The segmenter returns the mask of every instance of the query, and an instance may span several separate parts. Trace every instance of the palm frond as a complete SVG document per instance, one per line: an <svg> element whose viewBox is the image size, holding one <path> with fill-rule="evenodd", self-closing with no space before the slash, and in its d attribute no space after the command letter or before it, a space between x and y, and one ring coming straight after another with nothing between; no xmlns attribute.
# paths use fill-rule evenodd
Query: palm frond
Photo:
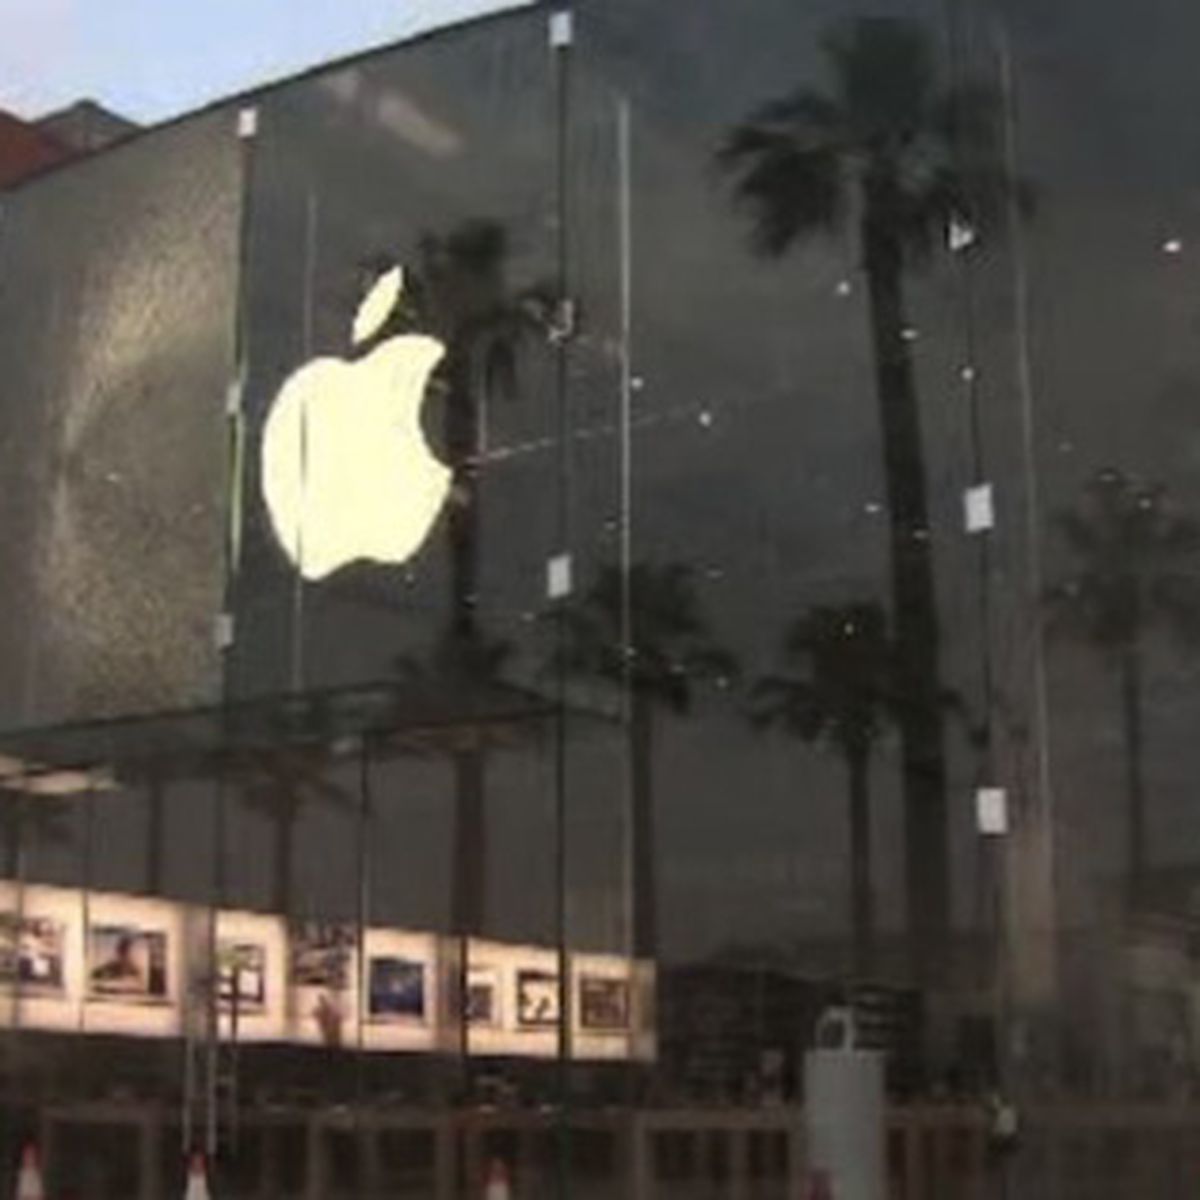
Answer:
<svg viewBox="0 0 1200 1200"><path fill-rule="evenodd" d="M768 674L757 680L752 688L748 703L748 715L752 725L759 729L777 729L805 741L815 741L822 733L826 724L826 715L813 684L809 680L792 676Z"/></svg>
<svg viewBox="0 0 1200 1200"><path fill-rule="evenodd" d="M695 685L703 681L734 681L739 673L735 657L712 638L697 592L694 572L685 564L671 562L662 564L638 563L631 568L627 582L618 567L603 568L587 591L571 603L547 616L562 623L562 644L550 656L550 666L564 668L575 676L597 678L619 685L627 683L645 697L675 712L688 712L693 702ZM622 641L627 632L631 641L627 647ZM628 595L629 614L622 612Z"/></svg>
<svg viewBox="0 0 1200 1200"><path fill-rule="evenodd" d="M995 89L972 80L948 89L940 87L928 32L921 24L901 17L856 18L837 27L824 42L835 85L829 94L806 86L758 107L728 135L717 156L717 164L731 177L733 202L749 216L751 246L758 252L775 258L812 233L836 228L866 192L866 179L886 180L887 187L875 187L871 218L886 225L914 262L930 256L951 219L966 221L982 233L1001 227L1015 198L1020 212L1032 210L1033 188L1008 174L1003 149L1002 102Z"/></svg>
<svg viewBox="0 0 1200 1200"><path fill-rule="evenodd" d="M1084 505L1057 513L1055 523L1075 561L1075 572L1051 586L1043 597L1050 632L1074 637L1108 652L1134 645L1146 628L1158 623L1179 639L1191 643L1200 633L1200 523L1173 510L1163 487L1146 485L1111 467L1095 473L1084 485Z"/></svg>
<svg viewBox="0 0 1200 1200"><path fill-rule="evenodd" d="M904 702L894 645L888 632L886 614L876 602L858 602L840 605L818 605L808 608L788 625L781 642L782 659L793 672L763 676L751 689L750 720L760 727L774 725L806 741L823 739L848 754L865 752L887 723L896 719Z"/></svg>
<svg viewBox="0 0 1200 1200"><path fill-rule="evenodd" d="M846 211L838 154L832 149L800 150L786 136L748 128L734 135L721 158L727 170L738 173L734 187L735 202L751 217L750 242L755 252L765 257L779 257L797 241L814 232L838 229Z"/></svg>
<svg viewBox="0 0 1200 1200"><path fill-rule="evenodd" d="M810 89L803 89L762 106L730 133L717 153L717 164L733 181L733 198L751 217L751 243L756 252L772 257L783 253L798 239L814 232L838 227L846 212L842 165L846 147L837 106L827 97Z"/></svg>

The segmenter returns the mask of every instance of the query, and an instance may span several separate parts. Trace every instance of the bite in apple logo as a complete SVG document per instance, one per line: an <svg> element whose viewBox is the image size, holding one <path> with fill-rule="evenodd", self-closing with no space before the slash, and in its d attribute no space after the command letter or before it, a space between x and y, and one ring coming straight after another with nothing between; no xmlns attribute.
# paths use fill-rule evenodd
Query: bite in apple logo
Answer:
<svg viewBox="0 0 1200 1200"><path fill-rule="evenodd" d="M286 555L306 580L319 580L354 560L401 564L418 552L447 498L451 471L433 455L421 428L420 414L429 378L446 351L442 343L428 335L404 334L385 339L361 358L350 360L320 356L302 367L284 384L265 422L261 452L262 490L274 531ZM370 289L353 321L352 342L359 347L378 334L402 297L404 279L401 267L385 272Z"/></svg>

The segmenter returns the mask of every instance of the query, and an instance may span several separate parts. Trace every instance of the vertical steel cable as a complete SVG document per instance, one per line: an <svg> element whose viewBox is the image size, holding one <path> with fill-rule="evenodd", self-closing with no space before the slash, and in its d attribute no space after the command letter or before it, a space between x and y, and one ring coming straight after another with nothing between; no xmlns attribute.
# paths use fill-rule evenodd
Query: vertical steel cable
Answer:
<svg viewBox="0 0 1200 1200"><path fill-rule="evenodd" d="M570 344L574 315L570 292L572 282L570 256L570 205L571 37L555 36L556 23L574 20L570 7L553 10L549 16L553 59L555 169L556 267L556 351L555 394L558 452L557 478L556 553L568 557L570 545L571 461L572 419L570 409ZM565 1199L570 1189L569 1103L572 1017L567 898L568 730L567 701L567 595L557 598L555 630L557 664L554 751L554 898L558 986L557 1092L557 1196Z"/></svg>

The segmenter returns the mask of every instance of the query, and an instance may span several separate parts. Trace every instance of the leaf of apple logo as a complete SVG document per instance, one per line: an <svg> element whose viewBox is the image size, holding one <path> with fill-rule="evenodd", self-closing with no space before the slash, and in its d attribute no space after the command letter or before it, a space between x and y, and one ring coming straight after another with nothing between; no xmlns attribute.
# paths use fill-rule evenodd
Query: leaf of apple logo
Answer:
<svg viewBox="0 0 1200 1200"><path fill-rule="evenodd" d="M386 339L359 360L318 357L296 371L282 387L263 428L261 459L263 495L278 542L305 579L317 580L358 559L397 564L405 562L419 550L447 498L451 472L431 451L420 424L420 412L430 376L446 351L442 343L427 335L405 334ZM361 345L379 332L403 295L404 273L398 266L380 276L361 303L352 327L353 344Z"/></svg>

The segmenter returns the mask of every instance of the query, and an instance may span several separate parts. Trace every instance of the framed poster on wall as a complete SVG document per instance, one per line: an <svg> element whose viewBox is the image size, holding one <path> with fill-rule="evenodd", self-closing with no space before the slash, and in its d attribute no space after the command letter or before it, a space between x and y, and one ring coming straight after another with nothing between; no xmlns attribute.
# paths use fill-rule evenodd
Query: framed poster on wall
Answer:
<svg viewBox="0 0 1200 1200"><path fill-rule="evenodd" d="M222 1008L230 1012L236 1007L240 1014L255 1015L265 1012L267 1007L267 950L261 943L238 940L219 939L217 951L218 993Z"/></svg>
<svg viewBox="0 0 1200 1200"><path fill-rule="evenodd" d="M628 980L601 976L582 974L579 981L580 1026L585 1031L603 1033L626 1033L630 1024L630 988Z"/></svg>
<svg viewBox="0 0 1200 1200"><path fill-rule="evenodd" d="M0 915L0 987L9 988L18 987L23 994L55 997L65 994L65 928L62 922L49 918L3 911Z"/></svg>
<svg viewBox="0 0 1200 1200"><path fill-rule="evenodd" d="M91 926L88 933L88 995L90 999L121 1003L156 1004L168 1002L168 938L165 931L136 924L103 924Z"/></svg>
<svg viewBox="0 0 1200 1200"><path fill-rule="evenodd" d="M375 955L368 960L367 999L367 1019L378 1022L402 1021L424 1022L427 1010L426 979L426 965L422 962L395 955Z"/></svg>
<svg viewBox="0 0 1200 1200"><path fill-rule="evenodd" d="M543 970L523 969L516 973L516 1014L518 1027L529 1030L555 1028L559 1020L559 986L557 973Z"/></svg>
<svg viewBox="0 0 1200 1200"><path fill-rule="evenodd" d="M291 933L290 966L290 984L295 1011L317 1041L329 1047L339 1047L345 1043L354 1009L351 995L356 939L355 927L347 923L307 921L294 924Z"/></svg>

